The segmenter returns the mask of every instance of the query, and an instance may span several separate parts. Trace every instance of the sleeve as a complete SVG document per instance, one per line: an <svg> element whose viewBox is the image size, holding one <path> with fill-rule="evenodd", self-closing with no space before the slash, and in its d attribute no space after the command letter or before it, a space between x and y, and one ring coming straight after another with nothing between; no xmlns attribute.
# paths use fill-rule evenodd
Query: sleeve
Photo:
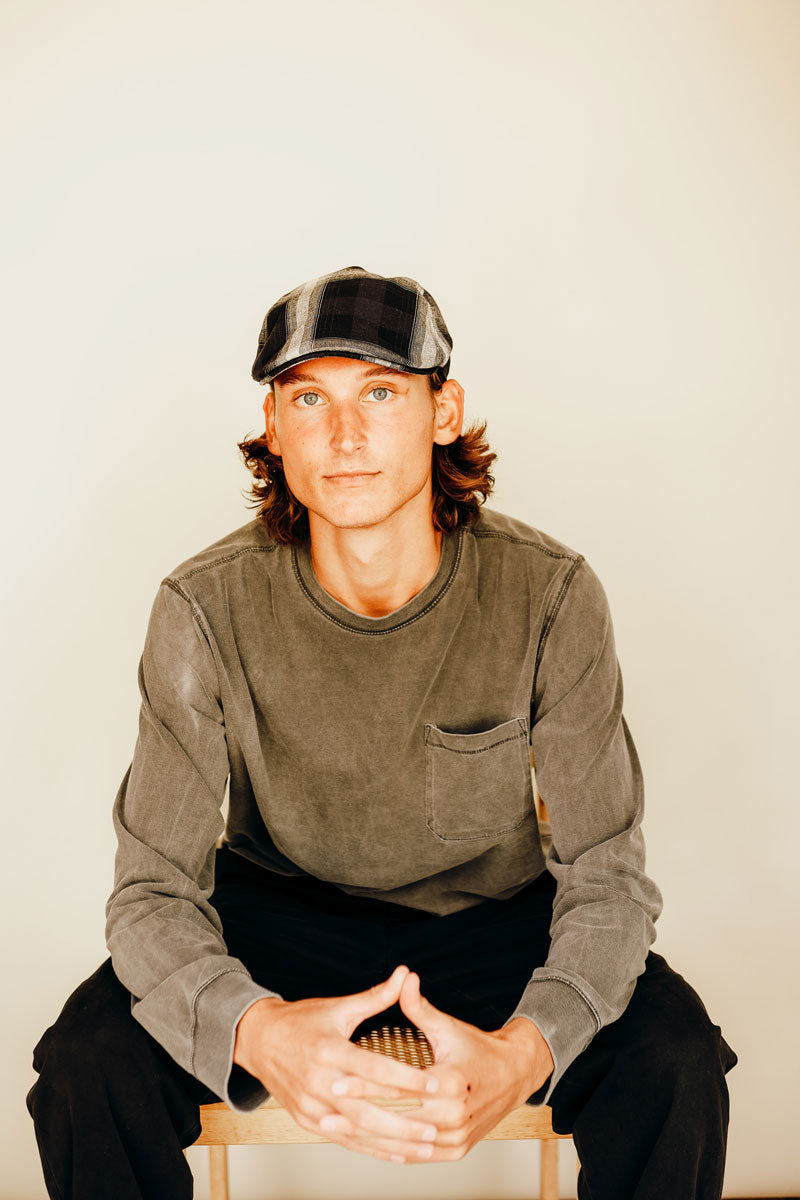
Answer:
<svg viewBox="0 0 800 1200"><path fill-rule="evenodd" d="M236 1025L247 1008L261 997L279 995L256 984L241 961L228 955L219 916L209 900L214 888L215 842L224 827L221 811L229 770L226 736L214 656L196 610L175 582L163 581L153 604L139 668L140 710L138 736L133 757L113 804L113 820L118 843L113 889L106 907L106 939L115 973L132 995L132 1014L180 1065L238 1111L249 1111L269 1096L259 1081L232 1062Z"/></svg>
<svg viewBox="0 0 800 1200"><path fill-rule="evenodd" d="M582 557L567 576L551 608L539 643L532 701L531 738L537 787L547 806L553 838L545 861L556 882L549 954L544 966L536 968L510 1020L522 1016L534 1021L549 1045L555 1064L549 1080L527 1103L546 1103L567 1067L586 1047L598 1031L624 1013L655 936L654 924L663 906L660 891L645 873L645 849L641 826L644 798L642 773L636 750L622 711L623 687L607 599L598 577Z"/></svg>

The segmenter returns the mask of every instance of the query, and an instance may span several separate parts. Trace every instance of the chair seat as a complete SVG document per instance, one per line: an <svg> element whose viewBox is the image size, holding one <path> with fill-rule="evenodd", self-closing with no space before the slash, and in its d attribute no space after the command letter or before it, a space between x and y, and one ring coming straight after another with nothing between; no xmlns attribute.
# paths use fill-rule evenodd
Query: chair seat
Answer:
<svg viewBox="0 0 800 1200"><path fill-rule="evenodd" d="M224 1103L207 1104L200 1107L202 1130L195 1144L211 1147L212 1197L228 1198L226 1159L213 1158L214 1148L234 1145L326 1143L332 1139L303 1129L276 1099L271 1096L259 1108L247 1113L235 1112ZM508 1140L537 1139L542 1141L541 1196L547 1200L557 1197L557 1141L571 1137L553 1132L550 1107L523 1104L506 1115L493 1130L486 1135L486 1140ZM435 1064L429 1041L420 1030L409 1026L383 1026L372 1030L356 1040L355 1044L423 1069ZM397 1110L420 1107L418 1099L372 1097L374 1104Z"/></svg>
<svg viewBox="0 0 800 1200"><path fill-rule="evenodd" d="M202 1131L195 1145L243 1145L295 1143L299 1144L324 1143L330 1139L303 1129L285 1109L271 1097L261 1108L245 1113L234 1112L224 1103L207 1104L201 1107ZM485 1140L558 1139L569 1139L570 1135L555 1133L552 1128L550 1107L525 1105L512 1111L486 1136ZM398 1110L420 1106L415 1102L397 1099L372 1098L375 1104Z"/></svg>

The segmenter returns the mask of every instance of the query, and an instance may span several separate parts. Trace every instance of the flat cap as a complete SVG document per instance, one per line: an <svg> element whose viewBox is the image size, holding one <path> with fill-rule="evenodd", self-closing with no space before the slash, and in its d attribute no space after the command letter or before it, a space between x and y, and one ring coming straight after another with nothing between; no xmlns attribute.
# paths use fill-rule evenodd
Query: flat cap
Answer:
<svg viewBox="0 0 800 1200"><path fill-rule="evenodd" d="M258 348L251 372L257 382L269 383L284 370L303 360L328 356L353 357L417 374L428 373L439 367L446 378L453 342L434 297L415 280L405 277L383 277L358 266L351 266L306 282L278 299L266 313L259 336Z"/></svg>

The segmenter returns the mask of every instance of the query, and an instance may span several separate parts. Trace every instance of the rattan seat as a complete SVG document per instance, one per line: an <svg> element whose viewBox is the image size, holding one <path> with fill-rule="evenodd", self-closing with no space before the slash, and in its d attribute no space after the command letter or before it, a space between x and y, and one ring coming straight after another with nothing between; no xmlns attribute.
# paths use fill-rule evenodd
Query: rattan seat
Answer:
<svg viewBox="0 0 800 1200"><path fill-rule="evenodd" d="M229 1200L227 1147L233 1145L275 1144L290 1143L304 1144L329 1142L328 1138L304 1130L273 1096L260 1108L245 1114L235 1112L223 1103L208 1104L200 1107L202 1131L195 1144L208 1146L210 1157L210 1200ZM558 1200L558 1141L570 1136L553 1133L550 1107L523 1104L508 1114L486 1137L490 1140L538 1139L541 1143L540 1172L540 1200ZM433 1055L427 1039L421 1031L411 1026L386 1025L372 1030L357 1040L356 1044L419 1068L433 1066ZM388 1108L400 1109L418 1107L417 1100L375 1098L375 1103Z"/></svg>

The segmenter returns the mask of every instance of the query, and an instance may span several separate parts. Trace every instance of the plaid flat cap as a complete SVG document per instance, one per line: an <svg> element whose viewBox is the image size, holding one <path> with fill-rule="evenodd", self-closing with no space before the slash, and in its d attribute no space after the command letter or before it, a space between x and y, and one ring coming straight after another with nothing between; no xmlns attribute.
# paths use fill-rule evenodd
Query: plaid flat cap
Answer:
<svg viewBox="0 0 800 1200"><path fill-rule="evenodd" d="M383 277L353 265L302 284L276 301L266 314L259 337L258 349L251 373L256 382L268 383L290 366L307 359L329 356L348 356L420 374L442 368L447 376L453 342L435 299L417 282L407 277Z"/></svg>

